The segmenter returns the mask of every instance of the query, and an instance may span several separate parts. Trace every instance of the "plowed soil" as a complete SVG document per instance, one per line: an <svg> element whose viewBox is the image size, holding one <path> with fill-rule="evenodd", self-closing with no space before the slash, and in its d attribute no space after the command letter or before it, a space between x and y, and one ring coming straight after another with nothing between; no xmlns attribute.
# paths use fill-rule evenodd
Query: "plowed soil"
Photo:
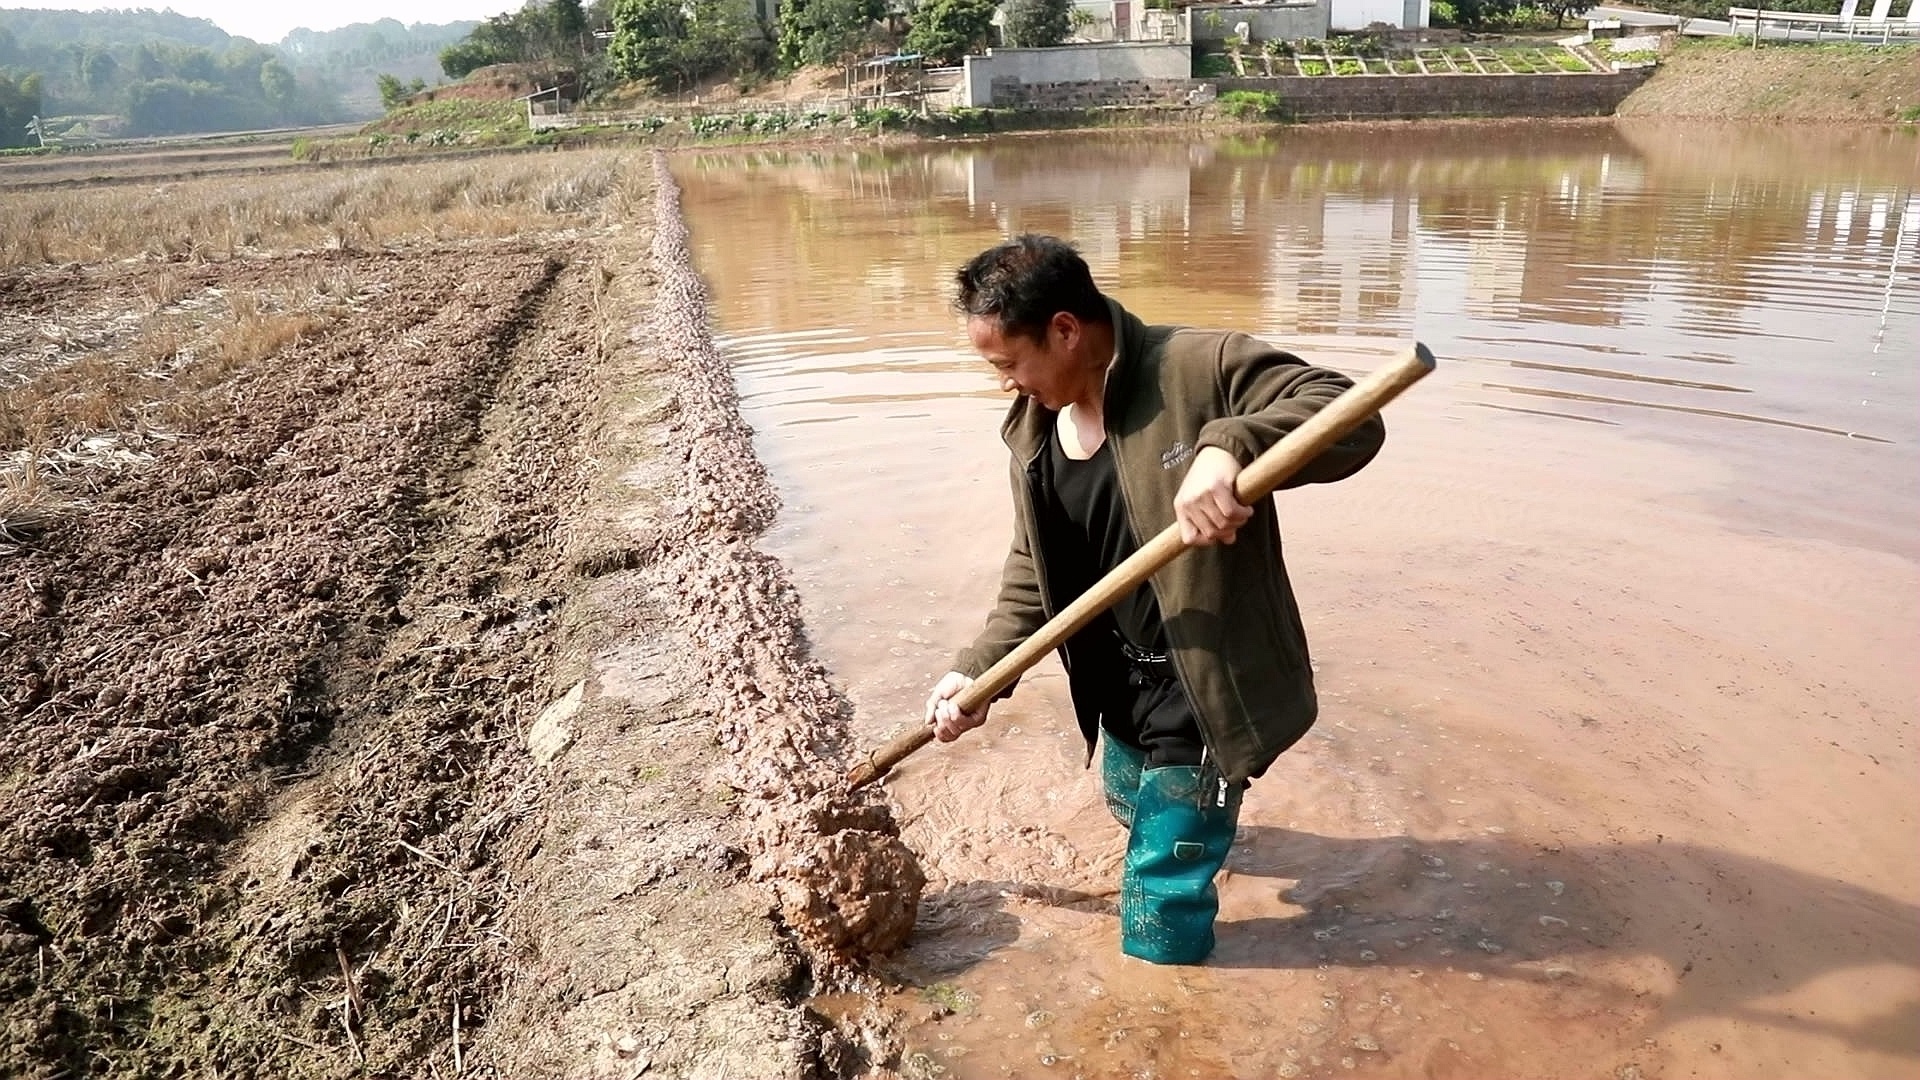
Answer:
<svg viewBox="0 0 1920 1080"><path fill-rule="evenodd" d="M406 276L389 303L210 390L224 405L150 468L112 481L86 516L67 519L6 567L5 659L10 738L0 746L4 965L15 1050L28 1073L88 1072L123 1046L160 1074L212 1060L255 1073L307 1044L342 1043L359 1022L338 1004L349 968L365 1006L479 980L503 900L499 868L531 792L512 782L476 801L470 777L499 777L520 748L497 703L542 694L527 673L547 658L559 586L549 571L560 480L580 469L551 428L576 410L563 368L582 351L535 328L583 299L577 273L538 250L513 250L477 267L456 254L366 261L362 273ZM370 1065L389 1065L452 1021L450 1012L414 1010L366 1039ZM450 908L439 926L400 917L408 898L446 893ZM317 976L343 983L340 995L304 993ZM503 384L533 399L501 408ZM126 290L108 273L80 287ZM247 830L285 805L262 836Z"/></svg>
<svg viewBox="0 0 1920 1080"><path fill-rule="evenodd" d="M865 1053L799 1007L818 978L855 979L849 959L904 935L919 881L884 805L822 797L818 778L843 768L844 708L805 660L796 607L776 565L737 572L769 506L711 485L758 477L744 437L704 438L686 395L716 377L660 352L651 205L601 233L171 264L185 292L267 287L324 266L347 270L373 300L257 362L182 383L169 408L194 422L140 467L101 473L83 511L56 519L0 558L0 1048L0 1076L632 1076L644 1072L787 1077L861 1068ZM775 912L805 906L781 880L788 844L866 853L907 886L899 902L836 912L840 942L795 935ZM135 262L0 271L0 300L25 318L133 301L157 266ZM788 773L747 779L766 759L737 714L743 701L784 710L798 694L825 720L800 744L818 774L788 801ZM744 656L777 660L780 669L715 687L716 673ZM692 445L705 447L708 469L686 467Z"/></svg>

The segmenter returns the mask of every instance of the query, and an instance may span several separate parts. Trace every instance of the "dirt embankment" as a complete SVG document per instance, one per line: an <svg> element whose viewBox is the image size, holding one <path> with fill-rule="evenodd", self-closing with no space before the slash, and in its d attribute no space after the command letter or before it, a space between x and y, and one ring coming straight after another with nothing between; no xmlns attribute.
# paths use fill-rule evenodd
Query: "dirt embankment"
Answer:
<svg viewBox="0 0 1920 1080"><path fill-rule="evenodd" d="M0 1075L512 1076L687 1074L794 1076L859 1069L872 1055L800 1007L819 977L857 978L844 958L903 936L919 878L881 802L846 800L823 781L843 768L844 708L805 656L792 596L776 566L754 563L750 543L772 506L734 412L726 439L697 427L727 427L731 390L704 412L687 404L725 371L689 370L656 312L661 253L652 251L651 169L636 160L620 223L597 232L169 263L177 295L263 294L323 271L355 283L351 308L250 363L180 372L167 412L189 429L147 444L144 464L95 476L83 512L57 518L0 553L0 1057ZM143 295L156 267L141 261L0 271L8 309L42 320ZM807 866L864 866L845 892L891 883L895 900L809 910Z"/></svg>
<svg viewBox="0 0 1920 1080"><path fill-rule="evenodd" d="M1920 109L1920 47L1804 44L1763 46L1757 50L1730 39L1681 40L1664 57L1652 78L1628 97L1616 112L1621 116L1704 119L1875 122L1915 119L1914 110Z"/></svg>

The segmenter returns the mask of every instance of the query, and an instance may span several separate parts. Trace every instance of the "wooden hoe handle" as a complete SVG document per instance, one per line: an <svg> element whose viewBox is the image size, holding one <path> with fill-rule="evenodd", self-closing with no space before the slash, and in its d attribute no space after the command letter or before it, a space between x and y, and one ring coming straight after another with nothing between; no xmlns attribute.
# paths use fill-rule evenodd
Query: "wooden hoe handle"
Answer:
<svg viewBox="0 0 1920 1080"><path fill-rule="evenodd" d="M1271 494L1283 482L1433 369L1436 361L1427 347L1416 342L1401 352L1392 363L1369 374L1263 453L1237 475L1234 492L1242 505L1251 505ZM975 711L1107 608L1138 587L1187 548L1177 523L1167 526L952 699L963 712ZM922 725L890 741L850 771L847 781L852 790L884 777L893 767L933 739L932 728Z"/></svg>

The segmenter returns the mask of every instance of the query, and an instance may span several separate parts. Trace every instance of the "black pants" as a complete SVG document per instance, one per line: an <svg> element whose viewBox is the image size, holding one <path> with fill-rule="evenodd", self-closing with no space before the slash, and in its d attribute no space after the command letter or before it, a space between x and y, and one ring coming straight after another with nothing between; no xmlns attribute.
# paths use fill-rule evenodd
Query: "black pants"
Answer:
<svg viewBox="0 0 1920 1080"><path fill-rule="evenodd" d="M1101 710L1101 725L1106 734L1146 754L1148 767L1171 765L1197 765L1202 762L1204 746L1197 720L1170 660L1139 653L1127 646L1120 668L1125 674L1112 689L1107 706Z"/></svg>

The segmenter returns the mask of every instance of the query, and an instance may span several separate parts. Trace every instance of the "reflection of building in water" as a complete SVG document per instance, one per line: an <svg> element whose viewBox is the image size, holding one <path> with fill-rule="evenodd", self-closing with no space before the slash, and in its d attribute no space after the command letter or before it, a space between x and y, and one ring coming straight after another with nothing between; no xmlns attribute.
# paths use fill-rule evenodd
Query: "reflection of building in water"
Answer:
<svg viewBox="0 0 1920 1080"><path fill-rule="evenodd" d="M1887 192L1862 193L1849 189L1813 191L1808 198L1805 233L1819 245L1837 248L1861 248L1874 249L1892 246L1901 235L1901 225L1905 223L1905 237L1913 238L1920 223L1920 196L1908 195L1904 200Z"/></svg>
<svg viewBox="0 0 1920 1080"><path fill-rule="evenodd" d="M1268 269L1262 276L1264 305L1279 327L1302 334L1409 333L1418 299L1416 267L1417 242L1411 227L1418 199L1404 189L1379 198L1333 194L1320 190L1282 204L1268 254Z"/></svg>
<svg viewBox="0 0 1920 1080"><path fill-rule="evenodd" d="M696 234L703 273L757 325L805 325L817 318L822 296L849 318L944 327L952 268L981 248L1019 231L1055 232L1079 244L1101 283L1149 318L1290 334L1411 334L1417 311L1597 327L1649 319L1649 302L1669 304L1657 318L1726 330L1783 288L1818 287L1802 273L1783 273L1770 253L1815 239L1822 270L1887 275L1891 247L1904 222L1909 253L1920 247L1920 212L1907 189L1868 174L1825 177L1773 173L1676 171L1614 139L1583 134L1521 147L1495 147L1458 133L1409 134L1385 145L1301 132L1284 141L1060 138L885 153L768 152L750 159L698 157L684 165L690 205L722 206ZM772 290L755 285L767 266L792 267L794 285ZM1683 142L1661 152L1692 152Z"/></svg>
<svg viewBox="0 0 1920 1080"><path fill-rule="evenodd" d="M1465 312L1479 318L1511 318L1518 314L1526 293L1530 232L1525 228L1510 228L1503 213L1489 229L1475 233L1468 239L1466 253Z"/></svg>
<svg viewBox="0 0 1920 1080"><path fill-rule="evenodd" d="M1057 233L1073 240L1099 279L1110 280L1119 273L1127 242L1183 225L1189 201L1189 171L1183 150L1178 147L1151 154L1101 152L1074 153L1064 161L990 151L973 152L963 157L968 208L988 212L1006 235L1033 230Z"/></svg>

